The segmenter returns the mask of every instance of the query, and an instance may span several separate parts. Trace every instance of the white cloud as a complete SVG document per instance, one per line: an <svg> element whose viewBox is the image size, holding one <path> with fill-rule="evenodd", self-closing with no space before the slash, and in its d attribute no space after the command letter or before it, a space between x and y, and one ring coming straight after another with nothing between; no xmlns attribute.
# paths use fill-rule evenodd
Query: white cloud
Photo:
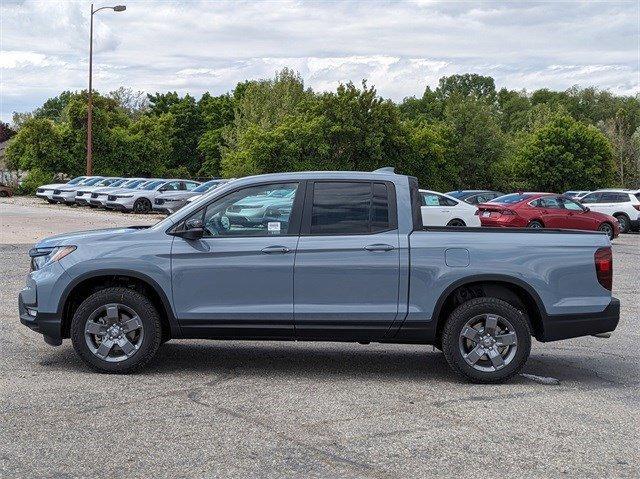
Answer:
<svg viewBox="0 0 640 479"><path fill-rule="evenodd" d="M471 71L493 76L500 87L536 89L542 87L565 89L573 85L594 86L626 94L639 92L638 21L639 3L626 1L596 2L558 2L448 1L426 0L386 2L356 1L325 2L298 0L267 1L269 2L129 0L126 12L102 11L95 15L94 48L94 87L105 92L123 85L150 92L171 90L198 95L206 90L216 93L228 91L244 79L270 77L285 65L299 71L309 86L319 90L333 89L339 82L368 80L384 96L398 100L411 95L420 95L427 84L434 86L440 76ZM58 1L32 0L13 2L5 0L0 3L0 67L2 75L0 118L9 119L13 110L31 109L62 90L86 88L88 43L89 2L85 0Z"/></svg>

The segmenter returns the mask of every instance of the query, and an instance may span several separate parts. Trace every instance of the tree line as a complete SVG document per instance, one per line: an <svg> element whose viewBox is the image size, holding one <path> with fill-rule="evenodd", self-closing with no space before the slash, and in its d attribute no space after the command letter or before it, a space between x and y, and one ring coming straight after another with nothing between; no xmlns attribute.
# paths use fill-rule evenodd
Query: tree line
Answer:
<svg viewBox="0 0 640 479"><path fill-rule="evenodd" d="M492 77L473 74L454 75L441 78L436 88L427 87L421 97L409 97L398 103L380 97L372 85L347 83L330 92L313 92L297 73L286 68L270 79L240 82L230 93L215 96L205 92L199 99L174 92L146 94L123 88L105 95L94 94L94 170L97 175L207 178L216 176L233 177L273 172L308 170L369 170L392 165L397 171L417 177L423 187L441 191L470 188L549 191L586 190L612 186L640 188L640 102L638 97L617 95L594 88L572 88L562 92L540 89L533 92L497 89ZM61 174L73 176L84 173L86 150L87 92L63 92L32 112L14 114L12 129L3 125L11 137L6 152L8 167L30 171L24 186L28 190Z"/></svg>

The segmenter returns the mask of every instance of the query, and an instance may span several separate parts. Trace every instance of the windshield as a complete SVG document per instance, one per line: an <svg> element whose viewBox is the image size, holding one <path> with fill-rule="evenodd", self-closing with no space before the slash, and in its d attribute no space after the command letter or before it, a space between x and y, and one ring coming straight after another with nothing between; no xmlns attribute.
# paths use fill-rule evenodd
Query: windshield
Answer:
<svg viewBox="0 0 640 479"><path fill-rule="evenodd" d="M74 178L66 183L69 185L75 185L83 181L87 177L81 176L79 177Z"/></svg>
<svg viewBox="0 0 640 479"><path fill-rule="evenodd" d="M151 181L141 187L140 189L147 190L153 190L165 183L164 181Z"/></svg>
<svg viewBox="0 0 640 479"><path fill-rule="evenodd" d="M106 178L108 179L104 179L94 185L97 186L107 186L115 184L113 183L120 180L114 178Z"/></svg>
<svg viewBox="0 0 640 479"><path fill-rule="evenodd" d="M211 180L200 185L196 188L191 191L201 193L206 192L210 189L218 186L225 182L222 180Z"/></svg>
<svg viewBox="0 0 640 479"><path fill-rule="evenodd" d="M459 199L467 195L466 194L464 191L452 191L450 192L445 193L446 195Z"/></svg>
<svg viewBox="0 0 640 479"><path fill-rule="evenodd" d="M103 180L103 178L99 177L95 178L91 178L83 182L82 185L87 186L91 186Z"/></svg>
<svg viewBox="0 0 640 479"><path fill-rule="evenodd" d="M511 204L520 203L518 202L524 201L534 196L530 194L526 194L512 193L514 194L509 194L493 199L488 203Z"/></svg>
<svg viewBox="0 0 640 479"><path fill-rule="evenodd" d="M116 187L122 185L127 182L129 181L124 179L123 179L119 179L110 184L111 187Z"/></svg>

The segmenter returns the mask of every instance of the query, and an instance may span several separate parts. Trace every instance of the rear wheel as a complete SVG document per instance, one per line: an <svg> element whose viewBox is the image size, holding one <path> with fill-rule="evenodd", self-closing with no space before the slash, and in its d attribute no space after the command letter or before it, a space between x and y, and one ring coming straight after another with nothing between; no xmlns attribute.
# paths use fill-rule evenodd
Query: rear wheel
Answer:
<svg viewBox="0 0 640 479"><path fill-rule="evenodd" d="M483 297L467 301L454 310L447 320L442 335L442 348L448 363L457 373L474 382L481 383L495 383L505 381L519 372L528 359L531 346L531 332L526 314L505 301L491 297Z"/></svg>
<svg viewBox="0 0 640 479"><path fill-rule="evenodd" d="M626 233L629 231L630 227L630 219L624 214L617 214L619 215L614 215L614 216L618 222L620 227L620 233Z"/></svg>
<svg viewBox="0 0 640 479"><path fill-rule="evenodd" d="M463 220L459 219L453 219L447 223L447 226L459 227L463 227L467 225L466 224Z"/></svg>
<svg viewBox="0 0 640 479"><path fill-rule="evenodd" d="M123 287L113 287L96 292L81 303L74 315L71 325L71 337L74 348L83 361L98 371L113 373L128 373L145 365L155 354L161 342L162 330L158 312L150 301L140 293Z"/></svg>
<svg viewBox="0 0 640 479"><path fill-rule="evenodd" d="M0 191L0 197L7 197L9 196L7 191L1 190Z"/></svg>
<svg viewBox="0 0 640 479"><path fill-rule="evenodd" d="M528 224L528 228L537 229L545 228L544 227L544 226L540 221L534 220L535 221L532 221Z"/></svg>
<svg viewBox="0 0 640 479"><path fill-rule="evenodd" d="M140 198L135 201L133 208L134 213L148 213L151 211L152 207L151 202L146 198Z"/></svg>
<svg viewBox="0 0 640 479"><path fill-rule="evenodd" d="M598 230L607 234L610 240L612 240L614 236L614 230L611 224L607 223L602 223L598 229Z"/></svg>

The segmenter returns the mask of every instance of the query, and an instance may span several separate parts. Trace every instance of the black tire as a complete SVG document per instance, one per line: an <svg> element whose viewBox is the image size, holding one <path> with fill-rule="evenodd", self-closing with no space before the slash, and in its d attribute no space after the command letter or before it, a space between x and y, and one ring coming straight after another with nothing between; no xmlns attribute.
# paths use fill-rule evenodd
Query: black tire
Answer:
<svg viewBox="0 0 640 479"><path fill-rule="evenodd" d="M9 196L7 191L1 190L0 191L0 197L7 197Z"/></svg>
<svg viewBox="0 0 640 479"><path fill-rule="evenodd" d="M630 229L630 221L629 217L625 214L620 213L622 214L618 214L614 215L614 216L618 222L620 227L620 233L628 233Z"/></svg>
<svg viewBox="0 0 640 479"><path fill-rule="evenodd" d="M133 212L136 213L145 214L150 212L152 208L151 202L146 198L138 198L134 203L133 208Z"/></svg>
<svg viewBox="0 0 640 479"><path fill-rule="evenodd" d="M463 227L467 226L465 222L463 220L459 219L451 219L447 224L447 226L459 227Z"/></svg>
<svg viewBox="0 0 640 479"><path fill-rule="evenodd" d="M528 359L531 346L531 331L526 313L520 310L503 300L492 297L483 297L470 300L457 307L451 314L445 324L442 335L442 349L448 364L457 373L469 380L476 383L496 383L503 382L518 374ZM513 357L500 369L492 371L481 371L468 364L460 347L461 334L467 322L478 316L488 314L497 315L509 321L513 327L517 338L517 345Z"/></svg>
<svg viewBox="0 0 640 479"><path fill-rule="evenodd" d="M84 362L97 371L107 373L119 373L123 374L132 372L141 368L154 356L161 342L162 336L161 320L157 311L149 299L140 293L124 287L111 287L96 292L83 301L74 314L71 325L71 337L74 348L77 353ZM85 339L85 326L91 315L98 308L111 303L119 303L132 309L141 320L144 333L141 343L137 351L130 357L118 362L110 362L100 358L91 351Z"/></svg>
<svg viewBox="0 0 640 479"><path fill-rule="evenodd" d="M56 204L57 202L51 199L47 199L47 202L51 204Z"/></svg>
<svg viewBox="0 0 640 479"><path fill-rule="evenodd" d="M539 229L544 228L544 226L541 221L533 220L535 221L531 221L527 226L528 228Z"/></svg>
<svg viewBox="0 0 640 479"><path fill-rule="evenodd" d="M612 225L608 223L605 222L600 225L598 229L600 231L606 233L610 240L614 240L614 229Z"/></svg>

